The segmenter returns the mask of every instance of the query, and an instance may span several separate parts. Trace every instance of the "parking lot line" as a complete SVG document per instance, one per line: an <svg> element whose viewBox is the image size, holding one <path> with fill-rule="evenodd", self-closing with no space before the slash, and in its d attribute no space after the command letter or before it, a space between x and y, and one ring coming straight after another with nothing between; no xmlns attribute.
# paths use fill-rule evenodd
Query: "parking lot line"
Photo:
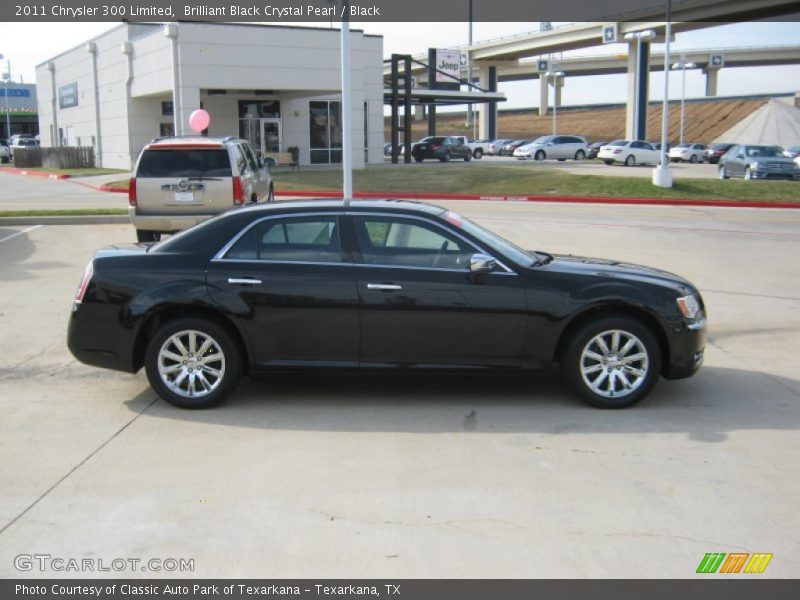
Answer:
<svg viewBox="0 0 800 600"><path fill-rule="evenodd" d="M27 228L23 230L12 234L3 238L0 238L0 243L8 241L14 238L39 228L43 225L36 225Z"/></svg>

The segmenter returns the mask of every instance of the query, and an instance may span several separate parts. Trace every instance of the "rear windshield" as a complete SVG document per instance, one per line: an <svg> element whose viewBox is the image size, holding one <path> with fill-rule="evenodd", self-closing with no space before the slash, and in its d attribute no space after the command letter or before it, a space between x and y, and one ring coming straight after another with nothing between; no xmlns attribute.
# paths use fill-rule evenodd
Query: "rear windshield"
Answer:
<svg viewBox="0 0 800 600"><path fill-rule="evenodd" d="M184 149L179 150L146 150L141 157L136 176L142 178L195 177L228 177L232 175L230 159L226 149Z"/></svg>
<svg viewBox="0 0 800 600"><path fill-rule="evenodd" d="M626 146L629 142L630 141L624 140L616 140L607 145L612 146Z"/></svg>

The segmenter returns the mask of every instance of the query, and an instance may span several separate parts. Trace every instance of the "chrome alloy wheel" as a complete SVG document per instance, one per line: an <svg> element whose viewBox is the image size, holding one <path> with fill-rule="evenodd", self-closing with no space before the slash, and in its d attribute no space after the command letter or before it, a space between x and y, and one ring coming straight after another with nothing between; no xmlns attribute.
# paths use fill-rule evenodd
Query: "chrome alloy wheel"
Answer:
<svg viewBox="0 0 800 600"><path fill-rule="evenodd" d="M609 330L600 333L589 340L582 350L580 358L580 373L585 383L594 393L607 398L617 398L629 395L641 386L647 377L649 366L649 357L644 343L632 333L621 330Z"/></svg>
<svg viewBox="0 0 800 600"><path fill-rule="evenodd" d="M225 356L219 343L208 334L195 330L177 331L162 344L158 354L158 371L163 384L177 395L186 398L201 398L213 392L221 383L225 374Z"/></svg>

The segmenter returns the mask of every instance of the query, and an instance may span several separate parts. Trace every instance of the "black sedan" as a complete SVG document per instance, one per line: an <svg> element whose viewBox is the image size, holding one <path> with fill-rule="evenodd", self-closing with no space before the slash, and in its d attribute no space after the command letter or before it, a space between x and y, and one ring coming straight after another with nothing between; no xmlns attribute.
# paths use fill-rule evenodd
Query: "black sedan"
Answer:
<svg viewBox="0 0 800 600"><path fill-rule="evenodd" d="M529 144L534 140L525 139L527 140L514 140L510 141L502 146L498 152L498 155L503 156L513 156L515 150L520 147Z"/></svg>
<svg viewBox="0 0 800 600"><path fill-rule="evenodd" d="M706 328L703 300L695 287L681 277L643 266L524 250L455 213L428 204L389 201L353 201L348 208L335 201L283 202L228 211L157 244L120 245L100 250L88 265L74 302L68 332L68 347L78 360L92 365L134 373L143 367L154 390L168 402L184 408L205 408L219 403L234 390L242 375L273 370L318 368L532 370L559 364L579 396L594 407L625 408L645 398L661 375L669 379L690 377L702 363Z"/></svg>
<svg viewBox="0 0 800 600"><path fill-rule="evenodd" d="M587 156L586 154L587 159L596 159L599 151L601 147L608 144L610 142L596 142L589 145L587 149Z"/></svg>
<svg viewBox="0 0 800 600"><path fill-rule="evenodd" d="M716 143L709 146L704 152L704 157L707 162L711 164L716 164L720 161L721 157L727 153L734 144L730 143Z"/></svg>
<svg viewBox="0 0 800 600"><path fill-rule="evenodd" d="M437 159L442 162L447 162L453 159L462 159L469 162L472 158L472 152L470 148L462 143L454 137L429 137L413 145L411 153L416 162L421 162L426 159Z"/></svg>

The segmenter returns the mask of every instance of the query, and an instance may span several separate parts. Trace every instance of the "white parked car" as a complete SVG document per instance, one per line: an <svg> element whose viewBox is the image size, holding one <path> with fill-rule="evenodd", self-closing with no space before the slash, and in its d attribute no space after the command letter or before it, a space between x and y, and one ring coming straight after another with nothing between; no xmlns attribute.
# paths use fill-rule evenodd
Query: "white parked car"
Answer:
<svg viewBox="0 0 800 600"><path fill-rule="evenodd" d="M696 163L704 161L705 155L706 145L697 143L681 143L669 149L669 158L671 162L685 162Z"/></svg>
<svg viewBox="0 0 800 600"><path fill-rule="evenodd" d="M656 149L648 142L637 140L616 140L600 148L597 157L608 165L612 165L616 162L631 166L637 164L657 164L660 160L660 151Z"/></svg>
<svg viewBox="0 0 800 600"><path fill-rule="evenodd" d="M555 159L563 161L568 159L583 160L587 157L588 144L585 138L578 136L555 135L541 137L528 144L514 150L513 156L519 159L525 159L532 158L536 160Z"/></svg>

